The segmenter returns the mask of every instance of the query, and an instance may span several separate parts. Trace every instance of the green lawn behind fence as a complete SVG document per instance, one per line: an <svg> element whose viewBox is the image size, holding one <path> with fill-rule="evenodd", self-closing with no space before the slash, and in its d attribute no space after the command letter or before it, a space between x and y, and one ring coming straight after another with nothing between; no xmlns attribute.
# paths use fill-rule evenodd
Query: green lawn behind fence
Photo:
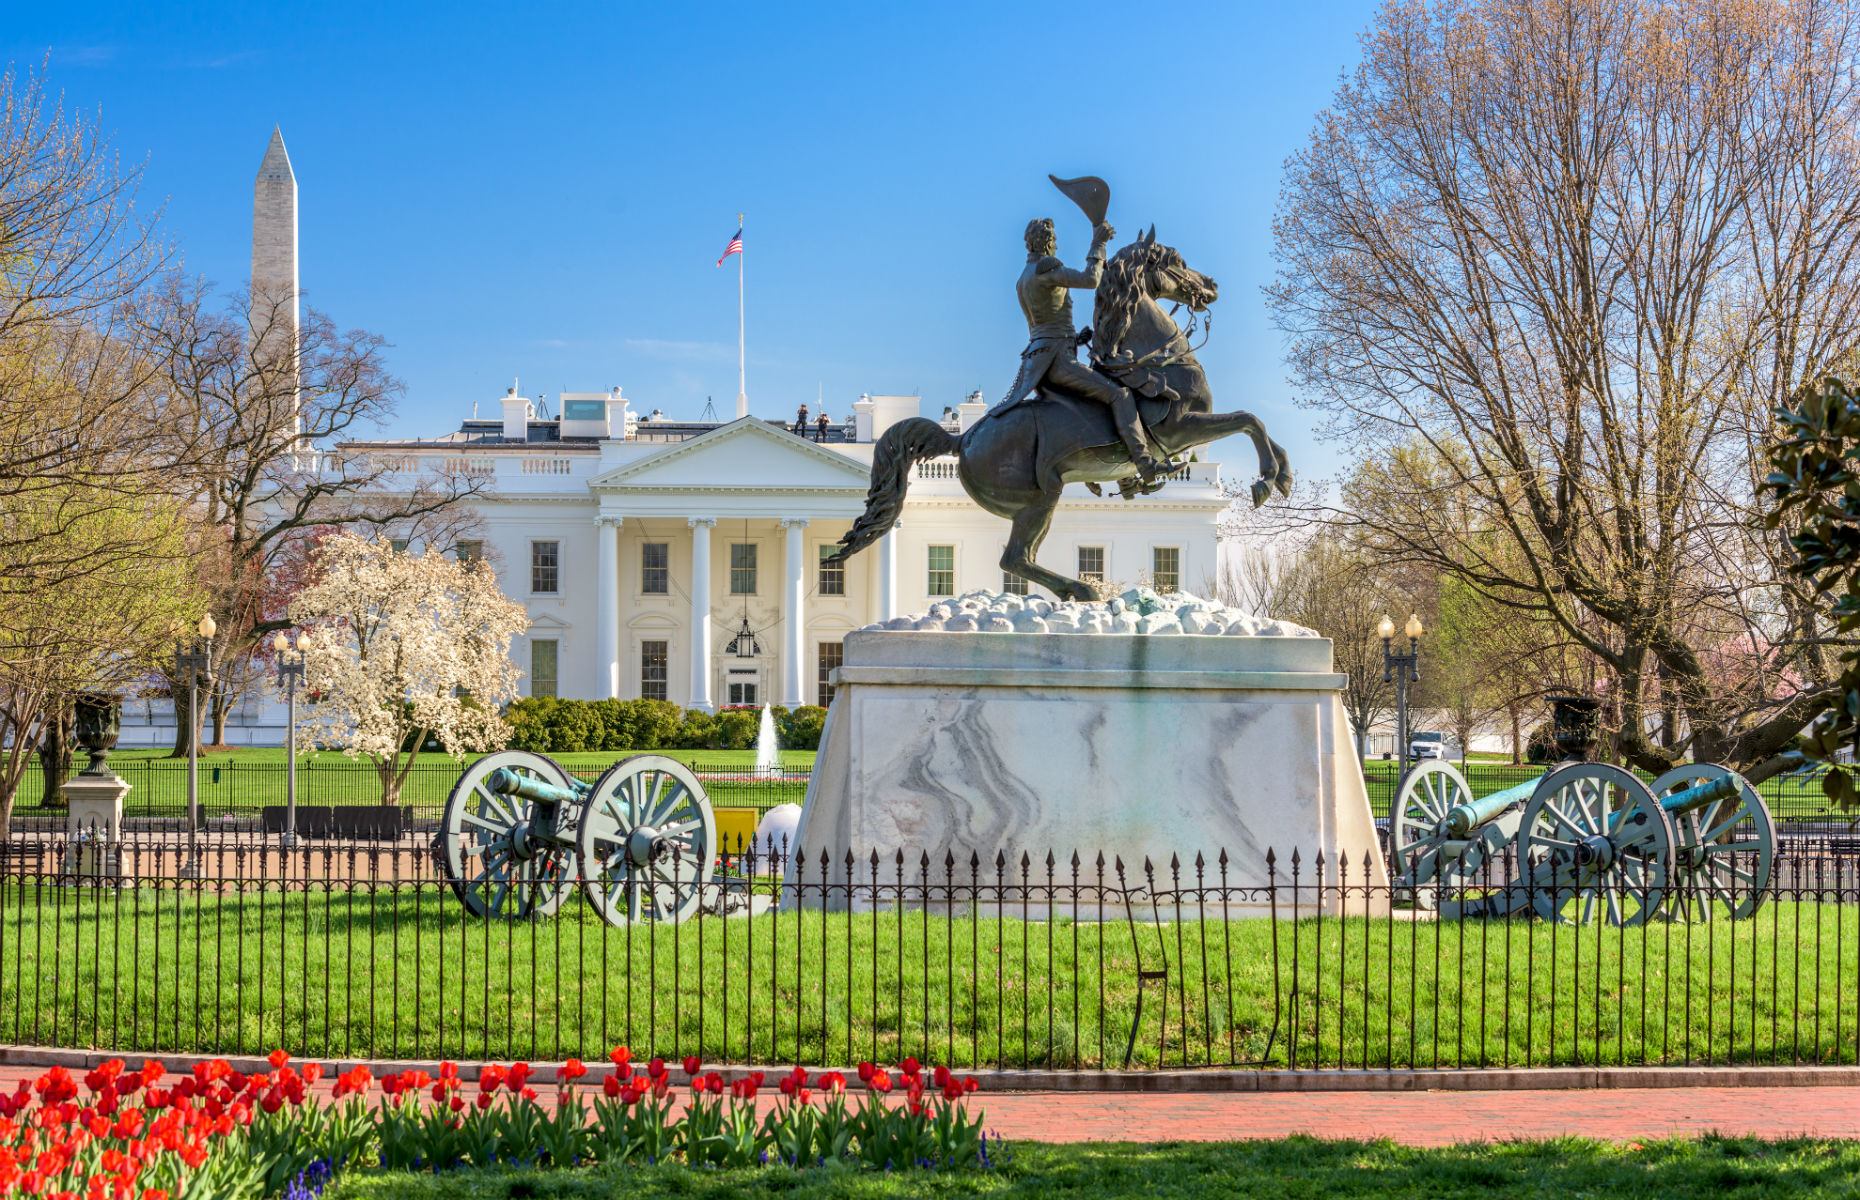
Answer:
<svg viewBox="0 0 1860 1200"><path fill-rule="evenodd" d="M202 810L207 817L255 812L265 806L286 803L286 755L281 748L241 748L202 756L198 769ZM705 788L715 805L767 808L779 803L801 803L814 757L813 751L782 751L785 777L729 779L730 772L752 772L754 751L654 750L692 765L705 776ZM108 764L132 786L124 807L131 816L154 809L156 815L181 815L186 807L187 761L168 758L165 751L112 751ZM380 785L367 760L350 759L338 752L322 751L300 757L297 774L298 804L327 806L380 804ZM402 789L402 802L424 818L436 817L464 766L478 756L455 762L440 753L421 754ZM552 755L563 767L590 781L626 754L600 752ZM26 818L44 812L42 778L36 770L28 770L14 814Z"/></svg>
<svg viewBox="0 0 1860 1200"><path fill-rule="evenodd" d="M1538 922L1236 919L1144 924L1017 920L1011 908L972 919L909 913L789 915L610 928L576 899L552 920L493 924L466 917L448 890L430 885L235 895L152 887L111 891L18 883L0 890L0 1041L120 1050L260 1053L279 1045L299 1054L350 1058L602 1057L610 1045L724 1061L841 1063L910 1055L954 1063L1073 1067L1120 1066L1136 1015L1140 970L1167 973L1146 982L1133 1062L1143 1066L1260 1061L1309 1064L1379 1067L1748 1061L1855 1062L1854 996L1860 988L1860 905L1770 903L1748 922L1577 930Z"/></svg>

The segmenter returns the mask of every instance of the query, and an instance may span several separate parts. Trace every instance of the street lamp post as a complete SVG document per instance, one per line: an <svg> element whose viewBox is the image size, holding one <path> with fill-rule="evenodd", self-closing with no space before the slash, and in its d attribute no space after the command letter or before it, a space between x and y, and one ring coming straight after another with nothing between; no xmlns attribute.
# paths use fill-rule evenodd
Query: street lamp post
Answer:
<svg viewBox="0 0 1860 1200"><path fill-rule="evenodd" d="M198 745L200 725L199 698L202 685L210 686L212 682L211 645L217 627L209 612L203 616L196 627L198 638L187 650L177 638L175 657L175 675L186 678L189 696L188 718L190 722L187 791L189 860L182 870L183 877L195 877L200 867L197 844L200 822L198 791Z"/></svg>
<svg viewBox="0 0 1860 1200"><path fill-rule="evenodd" d="M1386 613L1379 622L1378 631L1384 646L1384 682L1394 681L1397 685L1397 739L1400 750L1398 777L1405 772L1408 764L1409 738L1407 709L1408 683L1419 681L1418 666L1418 640L1424 631L1418 615L1410 614L1403 631L1409 642L1408 652L1401 654L1391 652L1395 629L1392 619Z"/></svg>
<svg viewBox="0 0 1860 1200"><path fill-rule="evenodd" d="M287 694L287 820L281 844L287 847L295 846L298 842L296 827L297 800L296 795L295 693L298 682L304 675L305 651L310 639L309 633L300 634L294 652L289 638L284 632L279 632L274 639L273 648L277 655L279 676L284 682Z"/></svg>

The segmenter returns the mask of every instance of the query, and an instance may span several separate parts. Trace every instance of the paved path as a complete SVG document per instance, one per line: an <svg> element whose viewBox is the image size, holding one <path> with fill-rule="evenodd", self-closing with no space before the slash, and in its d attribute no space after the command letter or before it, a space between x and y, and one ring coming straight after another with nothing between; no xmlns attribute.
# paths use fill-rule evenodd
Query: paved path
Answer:
<svg viewBox="0 0 1860 1200"><path fill-rule="evenodd" d="M1774 1138L1806 1134L1860 1139L1860 1086L1791 1088L1685 1087L1433 1092L1177 1093L981 1092L971 1102L985 1111L988 1129L1009 1139L1055 1142L1114 1141L1213 1141L1281 1137L1300 1133L1329 1138L1387 1138L1414 1146L1572 1134L1620 1142L1713 1132ZM19 1080L36 1077L41 1069L0 1065L0 1090L11 1092ZM316 1088L327 1096L330 1079Z"/></svg>

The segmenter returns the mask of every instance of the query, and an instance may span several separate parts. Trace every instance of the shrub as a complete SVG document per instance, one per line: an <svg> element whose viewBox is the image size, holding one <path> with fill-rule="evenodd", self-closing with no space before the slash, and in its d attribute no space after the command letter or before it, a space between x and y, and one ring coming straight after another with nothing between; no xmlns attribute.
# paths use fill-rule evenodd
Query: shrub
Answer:
<svg viewBox="0 0 1860 1200"><path fill-rule="evenodd" d="M759 733L761 713L759 709L733 709L718 714L716 719L718 748L736 750L752 749L756 746Z"/></svg>
<svg viewBox="0 0 1860 1200"><path fill-rule="evenodd" d="M818 750L827 710L823 706L805 705L788 712L785 719L778 723L778 732L783 749Z"/></svg>

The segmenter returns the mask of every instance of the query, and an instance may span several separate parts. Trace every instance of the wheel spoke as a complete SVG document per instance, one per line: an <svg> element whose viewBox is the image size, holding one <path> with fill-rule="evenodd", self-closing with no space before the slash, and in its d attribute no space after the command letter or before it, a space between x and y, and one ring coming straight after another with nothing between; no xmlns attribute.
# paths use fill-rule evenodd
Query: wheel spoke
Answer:
<svg viewBox="0 0 1860 1200"><path fill-rule="evenodd" d="M482 781L474 781L473 789L481 799L485 807L487 807L508 825L514 825L518 819L513 806L506 806L505 798L485 787Z"/></svg>
<svg viewBox="0 0 1860 1200"><path fill-rule="evenodd" d="M1745 812L1741 805L1736 812L1728 819L1701 836L1701 843L1707 844L1716 842L1719 838L1733 830L1744 818Z"/></svg>
<svg viewBox="0 0 1860 1200"><path fill-rule="evenodd" d="M499 835L507 835L514 823L498 824L467 810L460 813L461 823Z"/></svg>

